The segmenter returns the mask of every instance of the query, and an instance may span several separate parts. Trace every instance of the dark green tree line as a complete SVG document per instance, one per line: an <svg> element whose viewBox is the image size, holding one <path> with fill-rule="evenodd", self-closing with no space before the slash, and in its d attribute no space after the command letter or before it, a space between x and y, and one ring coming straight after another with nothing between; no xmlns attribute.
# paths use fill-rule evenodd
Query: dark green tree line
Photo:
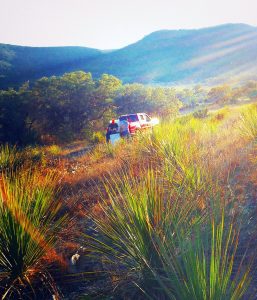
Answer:
<svg viewBox="0 0 257 300"><path fill-rule="evenodd" d="M198 86L181 90L169 87L153 87L135 83L123 85L119 79L111 75L104 74L98 79L93 79L90 73L86 73L82 71L67 73L62 76L43 77L32 84L26 82L17 90L11 89L4 91L0 91L0 143L9 143L21 145L42 142L66 142L76 139L89 139L94 131L103 131L110 119L120 114L144 112L163 118L177 114L182 105L187 106L195 106L207 102L229 103L241 99L255 100L257 93L257 85L254 80L241 86L233 87L225 85L208 89Z"/></svg>
<svg viewBox="0 0 257 300"><path fill-rule="evenodd" d="M115 117L117 114L143 111L160 115L165 115L177 112L181 104L176 97L174 89L166 88L157 88L147 87L139 84L123 85L119 79L110 75L104 74L98 79L94 80L90 73L79 71L77 72L67 73L62 76L43 77L32 84L28 82L24 84L16 91L12 89L0 92L0 142L23 144L42 141L44 142L52 140L56 142L69 141L73 139L89 137L94 130L103 130L110 118Z"/></svg>
<svg viewBox="0 0 257 300"><path fill-rule="evenodd" d="M0 141L3 143L7 142L11 143L24 144L36 141L45 140L52 138L56 141L66 141L83 136L84 129L91 126L90 124L104 118L105 114L113 110L113 101L116 92L121 86L121 81L113 76L105 74L98 80L92 80L91 73L80 72L67 73L60 77L45 77L38 80L30 87L28 83L24 84L18 91L13 90L3 91L0 92Z"/></svg>

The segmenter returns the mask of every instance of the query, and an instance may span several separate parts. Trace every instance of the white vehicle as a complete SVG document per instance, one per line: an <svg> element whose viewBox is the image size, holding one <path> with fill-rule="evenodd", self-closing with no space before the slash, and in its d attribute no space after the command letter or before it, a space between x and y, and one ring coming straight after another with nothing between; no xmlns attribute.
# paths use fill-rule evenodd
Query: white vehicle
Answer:
<svg viewBox="0 0 257 300"><path fill-rule="evenodd" d="M136 113L134 114L130 114L122 115L116 120L111 120L107 129L106 137L106 141L112 143L110 144L115 144L120 138L122 134L122 132L120 132L122 126L122 122L126 120L128 125L128 130L126 135L133 135L135 134L137 130L148 129L146 128L151 128L159 123L159 121L157 118L153 118L149 117L146 113Z"/></svg>
<svg viewBox="0 0 257 300"><path fill-rule="evenodd" d="M128 114L120 116L119 118L120 122L122 120L127 120L129 124L130 132L132 134L133 134L139 129L151 128L155 125L159 123L157 118L153 119L152 119L145 113L136 113L134 114Z"/></svg>

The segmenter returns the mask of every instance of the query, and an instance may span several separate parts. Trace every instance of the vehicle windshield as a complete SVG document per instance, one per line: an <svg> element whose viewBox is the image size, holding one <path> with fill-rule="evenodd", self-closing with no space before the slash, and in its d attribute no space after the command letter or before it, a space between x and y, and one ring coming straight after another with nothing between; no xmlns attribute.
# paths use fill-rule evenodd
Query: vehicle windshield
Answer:
<svg viewBox="0 0 257 300"><path fill-rule="evenodd" d="M123 120L128 120L128 122L136 122L138 121L138 117L137 114L129 114L131 115L126 115L122 116L119 118L121 122Z"/></svg>

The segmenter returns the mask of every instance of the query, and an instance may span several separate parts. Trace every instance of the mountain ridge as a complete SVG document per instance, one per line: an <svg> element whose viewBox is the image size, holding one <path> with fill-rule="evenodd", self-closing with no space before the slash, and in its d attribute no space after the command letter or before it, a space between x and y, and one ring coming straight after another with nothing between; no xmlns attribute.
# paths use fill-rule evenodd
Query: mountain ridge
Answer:
<svg viewBox="0 0 257 300"><path fill-rule="evenodd" d="M27 80L34 80L43 76L61 75L66 72L81 70L87 71L98 77L103 73L108 73L119 77L125 82L134 82L166 84L207 82L213 78L224 75L231 76L249 73L249 77L254 76L257 72L257 27L241 23L231 24L232 23L211 27L206 27L201 29L159 30L151 33L134 43L119 49L109 50L102 50L80 46L36 47L0 44L0 88L6 88L10 86L15 86Z"/></svg>

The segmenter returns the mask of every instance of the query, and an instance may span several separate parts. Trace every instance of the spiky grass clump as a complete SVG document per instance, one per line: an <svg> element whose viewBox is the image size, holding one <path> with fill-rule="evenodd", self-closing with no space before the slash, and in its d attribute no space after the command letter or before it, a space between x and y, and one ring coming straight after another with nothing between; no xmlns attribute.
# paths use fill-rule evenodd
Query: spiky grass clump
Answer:
<svg viewBox="0 0 257 300"><path fill-rule="evenodd" d="M245 108L241 114L241 124L240 128L242 135L250 139L255 140L257 139L257 104L251 104Z"/></svg>
<svg viewBox="0 0 257 300"><path fill-rule="evenodd" d="M22 288L30 286L33 291L33 283L35 279L40 281L42 279L45 283L47 276L46 267L42 263L42 258L48 253L54 250L57 239L57 235L67 216L60 216L61 203L55 199L55 187L56 177L52 175L42 177L39 172L29 170L27 171L19 172L19 175L9 176L3 173L1 177L0 186L0 280L2 299L12 297L21 297L21 292Z"/></svg>
<svg viewBox="0 0 257 300"><path fill-rule="evenodd" d="M19 170L20 169L26 167L24 166L30 167L32 162L35 164L36 163L43 163L43 152L38 149L40 148L30 147L23 149L19 149L14 146L11 146L7 144L5 145L0 145L0 172L9 173L9 174L14 173L14 171L18 172Z"/></svg>
<svg viewBox="0 0 257 300"><path fill-rule="evenodd" d="M151 271L151 267L157 270L162 269L162 264L156 247L155 240L159 235L174 229L179 224L182 219L187 220L189 225L192 221L191 209L194 203L183 204L175 201L171 203L164 194L166 189L161 177L156 177L155 171L149 171L143 180L139 180L133 176L123 174L120 178L116 177L106 185L109 197L101 206L104 216L100 219L96 216L92 216L96 226L96 230L99 235L96 239L89 236L87 238L87 243L91 252L97 254L95 258L99 258L104 261L105 268L110 271L111 277L117 279L117 285L123 286L125 284L125 293L127 292L126 288L130 285L130 296L133 292L132 283L143 291L148 293L150 290L155 296L159 295L158 286L153 285L154 279ZM173 216L172 220L167 218Z"/></svg>
<svg viewBox="0 0 257 300"><path fill-rule="evenodd" d="M239 233L237 225L231 220L225 220L224 208L218 215L214 214L199 226L199 223L190 227L190 238L187 239L183 234L177 234L178 242L177 240L178 247L174 247L174 237L167 235L164 240L158 240L159 254L162 258L163 266L163 273L159 274L152 268L156 280L163 290L165 295L165 299L200 300L214 300L218 299L222 300L241 299L247 291L250 281L249 273L250 267L248 266L243 269L238 260L240 261L238 250L238 239ZM177 251L177 255L173 254Z"/></svg>
<svg viewBox="0 0 257 300"><path fill-rule="evenodd" d="M5 145L0 145L0 171L9 171L20 166L24 161L24 157L23 153L19 152L16 148L17 147L11 147L7 144Z"/></svg>
<svg viewBox="0 0 257 300"><path fill-rule="evenodd" d="M193 118L183 118L174 122L163 124L154 130L152 138L146 144L147 151L150 153L150 159L152 162L156 162L158 168L165 168L165 177L172 183L172 188L183 189L187 194L188 196L190 192L192 197L196 197L204 192L209 190L210 185L213 184L209 170L209 162L210 156L208 152L211 149L205 145L207 139L215 133L215 130L212 125L207 121L204 122Z"/></svg>
<svg viewBox="0 0 257 300"><path fill-rule="evenodd" d="M101 262L105 271L111 276L115 289L124 296L133 296L152 299L193 299L197 300L218 299L240 299L245 292L249 283L248 269L242 270L236 267L237 241L238 229L231 219L225 217L225 207L217 208L215 203L221 204L225 202L217 196L213 202L210 197L205 209L199 209L198 200L181 196L188 194L181 191L181 195L174 196L174 193L170 191L170 182L166 180L165 175L151 170L141 179L128 175L116 177L106 185L108 200L103 202L102 207L103 217L92 216L95 226L96 234L94 238L87 236L87 244L93 257Z"/></svg>

